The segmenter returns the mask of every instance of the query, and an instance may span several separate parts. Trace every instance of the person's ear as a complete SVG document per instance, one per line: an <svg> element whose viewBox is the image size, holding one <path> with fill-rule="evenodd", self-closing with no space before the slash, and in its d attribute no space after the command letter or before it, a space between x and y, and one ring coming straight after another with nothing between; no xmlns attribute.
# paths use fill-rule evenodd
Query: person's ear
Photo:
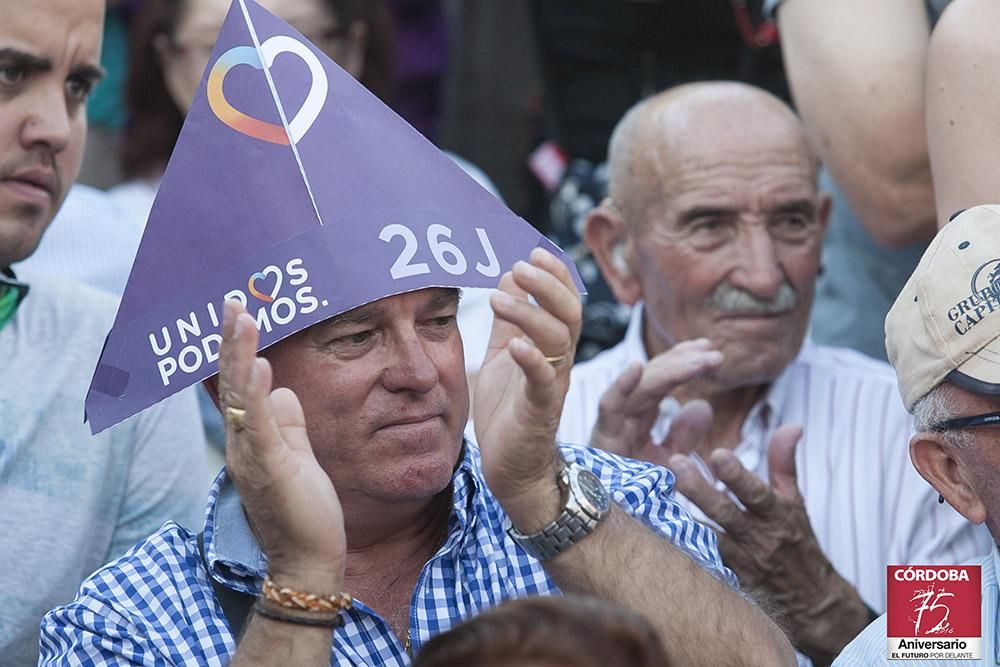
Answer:
<svg viewBox="0 0 1000 667"><path fill-rule="evenodd" d="M941 434L932 432L922 432L913 436L910 442L910 456L913 464L921 476L957 511L971 523L980 524L986 520L986 507L969 478L956 446L944 439Z"/></svg>
<svg viewBox="0 0 1000 667"><path fill-rule="evenodd" d="M212 400L217 409L222 410L219 389L219 375L215 374L201 382L209 396Z"/></svg>
<svg viewBox="0 0 1000 667"><path fill-rule="evenodd" d="M593 254L605 279L618 301L625 304L632 305L641 298L641 286L632 267L631 248L624 219L606 201L588 213L583 230L583 240Z"/></svg>

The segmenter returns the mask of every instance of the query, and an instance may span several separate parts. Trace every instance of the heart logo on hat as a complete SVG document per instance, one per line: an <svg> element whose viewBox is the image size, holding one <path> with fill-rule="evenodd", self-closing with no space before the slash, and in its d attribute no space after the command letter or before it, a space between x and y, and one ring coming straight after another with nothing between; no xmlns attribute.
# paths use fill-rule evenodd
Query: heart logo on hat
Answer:
<svg viewBox="0 0 1000 667"><path fill-rule="evenodd" d="M232 48L220 56L212 68L207 83L207 94L210 107L220 121L237 131L260 140L282 145L297 144L316 121L325 103L328 91L328 82L325 70L316 55L303 43L289 36L277 35L260 44L260 53L264 59L264 63L253 46L240 46ZM249 65L260 70L271 67L276 57L282 53L291 53L301 58L309 67L312 81L309 92L301 108L288 124L288 132L280 125L263 121L243 113L231 105L224 95L223 85L225 77L230 70L239 65Z"/></svg>
<svg viewBox="0 0 1000 667"><path fill-rule="evenodd" d="M280 270L276 267L272 265L267 267L262 271L252 274L248 281L248 290L252 295L261 300L269 303L273 302L280 290L282 283L282 275ZM258 290L255 284L258 280L266 280L269 273L275 276L275 284L270 293Z"/></svg>

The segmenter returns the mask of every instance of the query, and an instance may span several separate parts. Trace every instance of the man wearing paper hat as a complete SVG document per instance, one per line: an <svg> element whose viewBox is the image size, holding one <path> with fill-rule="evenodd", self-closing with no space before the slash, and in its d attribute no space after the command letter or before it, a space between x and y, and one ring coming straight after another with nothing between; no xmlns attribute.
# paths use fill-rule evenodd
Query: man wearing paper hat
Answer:
<svg viewBox="0 0 1000 667"><path fill-rule="evenodd" d="M982 664L1000 663L1000 618L998 614L998 574L1000 567L996 541L1000 540L1000 205L978 206L961 212L940 230L897 299L886 320L886 345L890 361L897 371L900 394L915 418L917 431L910 443L910 457L918 472L941 494L941 498L972 523L986 525L994 540L991 554L972 563L982 565ZM845 649L836 665L870 665L886 663L887 618L882 615ZM892 665L927 664L922 661L892 661Z"/></svg>
<svg viewBox="0 0 1000 667"><path fill-rule="evenodd" d="M94 437L82 421L84 395L90 381L92 358L97 355L114 313L114 300L81 285L10 267L34 252L79 172L86 131L86 99L101 76L100 59L104 0L15 0L3 3L0 24L0 403L0 594L0 661L5 667L38 664L38 623L50 607L71 601L82 580L105 562L120 555L169 519L197 527L204 488L194 471L205 464L195 396L190 391L173 397L141 416Z"/></svg>
<svg viewBox="0 0 1000 667"><path fill-rule="evenodd" d="M86 404L91 427L98 431L197 381L208 379L227 421L227 467L211 490L202 536L168 524L125 557L92 575L74 603L49 613L42 626L43 664L115 664L126 659L192 664L405 664L427 638L506 598L576 589L648 614L674 661L687 664L791 664L793 651L775 625L731 588L735 579L720 562L712 533L689 518L668 496L672 481L666 470L590 450L557 448L554 439L580 324L579 279L569 260L284 23L248 0L237 0L230 10L160 189ZM454 323L459 287L500 286L492 303L497 319L477 389L478 446L462 439L468 408L461 341Z"/></svg>

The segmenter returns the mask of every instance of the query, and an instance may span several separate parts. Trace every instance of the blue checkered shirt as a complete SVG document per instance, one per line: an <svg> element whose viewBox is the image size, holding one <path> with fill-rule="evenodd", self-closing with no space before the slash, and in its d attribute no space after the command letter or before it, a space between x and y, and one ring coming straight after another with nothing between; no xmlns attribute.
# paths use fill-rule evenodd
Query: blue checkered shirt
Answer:
<svg viewBox="0 0 1000 667"><path fill-rule="evenodd" d="M249 530L235 487L223 471L216 480L209 494L204 534L209 573L200 556L196 535L171 522L128 553L90 576L73 603L49 612L41 623L41 665L226 665L235 651L235 643L209 580L209 575L229 588L257 595L266 569L266 559ZM453 478L453 504L445 543L423 568L412 598L409 623L414 652L433 636L509 598L560 593L539 562L515 545L504 529L505 513L483 481L478 448L467 443ZM719 578L735 588L737 579L720 561L714 532L692 520L672 498L674 478L666 469L590 449L562 447L562 455L595 471L620 507L666 537ZM411 660L389 625L361 600L356 600L343 628L336 631L331 665L408 665Z"/></svg>

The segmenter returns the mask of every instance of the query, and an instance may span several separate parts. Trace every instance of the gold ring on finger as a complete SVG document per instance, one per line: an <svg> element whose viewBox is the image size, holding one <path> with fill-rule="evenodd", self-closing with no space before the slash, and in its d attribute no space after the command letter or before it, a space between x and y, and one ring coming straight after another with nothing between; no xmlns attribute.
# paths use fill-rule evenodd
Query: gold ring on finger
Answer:
<svg viewBox="0 0 1000 667"><path fill-rule="evenodd" d="M565 352L563 354L555 356L546 356L545 361L554 367L558 367L567 360L568 356Z"/></svg>
<svg viewBox="0 0 1000 667"><path fill-rule="evenodd" d="M232 427L235 432L240 432L246 428L246 410L244 409L227 406L225 409L225 421L227 425Z"/></svg>

